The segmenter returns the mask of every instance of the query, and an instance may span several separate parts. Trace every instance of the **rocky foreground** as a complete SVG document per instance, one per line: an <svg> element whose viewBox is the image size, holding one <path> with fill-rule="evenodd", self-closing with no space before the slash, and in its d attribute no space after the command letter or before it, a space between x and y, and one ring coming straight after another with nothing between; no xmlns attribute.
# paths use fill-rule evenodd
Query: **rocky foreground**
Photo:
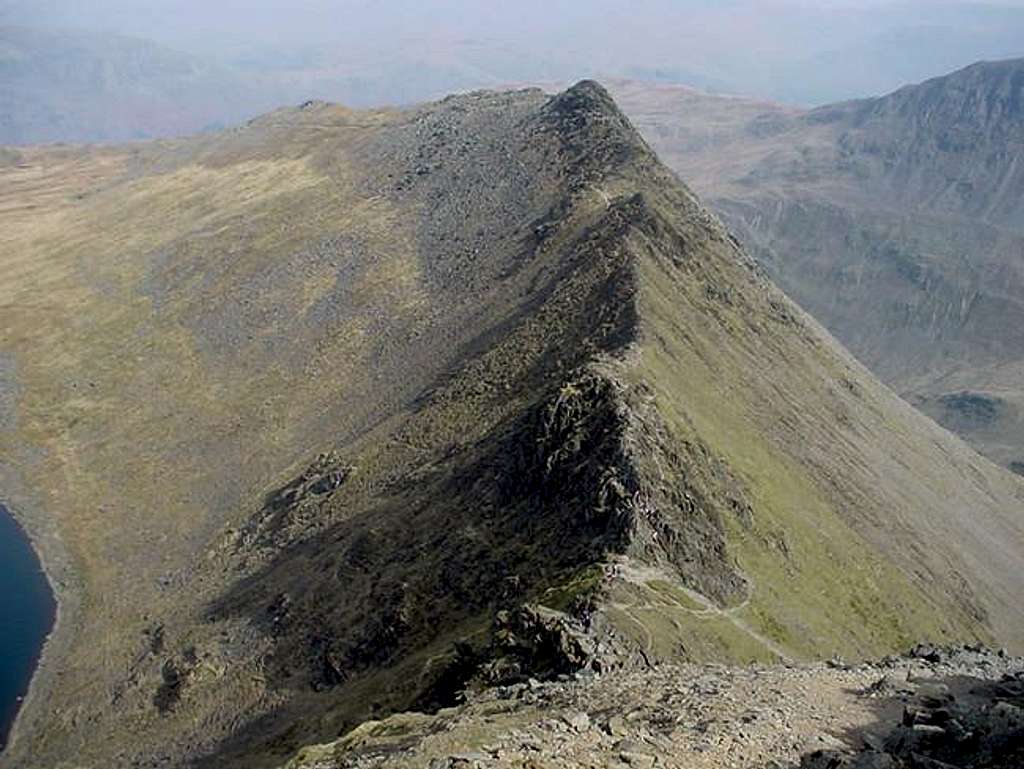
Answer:
<svg viewBox="0 0 1024 769"><path fill-rule="evenodd" d="M978 647L937 648L921 645L903 657L889 657L874 663L847 664L837 660L820 664L740 667L710 666L660 666L638 674L587 675L555 682L527 682L466 695L466 703L431 715L408 713L363 724L335 743L305 749L286 769L397 769L407 767L553 769L557 767L653 767L783 769L1018 769L1024 765L1024 660Z"/></svg>

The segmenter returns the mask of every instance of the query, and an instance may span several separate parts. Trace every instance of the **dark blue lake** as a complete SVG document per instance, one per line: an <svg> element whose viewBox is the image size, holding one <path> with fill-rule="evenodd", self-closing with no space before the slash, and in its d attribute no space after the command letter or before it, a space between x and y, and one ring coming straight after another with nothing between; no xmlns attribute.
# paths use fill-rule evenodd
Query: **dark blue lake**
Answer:
<svg viewBox="0 0 1024 769"><path fill-rule="evenodd" d="M26 692L43 644L52 626L55 615L55 603L49 584L42 571L40 562L24 533L6 509L0 504L0 746L4 745L22 698Z"/></svg>

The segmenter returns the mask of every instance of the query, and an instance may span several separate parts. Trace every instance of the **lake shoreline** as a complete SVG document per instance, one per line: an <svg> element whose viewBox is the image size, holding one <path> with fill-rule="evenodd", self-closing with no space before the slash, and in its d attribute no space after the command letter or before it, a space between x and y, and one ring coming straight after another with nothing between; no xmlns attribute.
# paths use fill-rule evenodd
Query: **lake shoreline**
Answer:
<svg viewBox="0 0 1024 769"><path fill-rule="evenodd" d="M70 648L70 631L80 607L80 594L74 582L70 558L52 520L26 512L30 507L9 498L3 505L8 514L24 535L35 555L50 591L54 603L50 628L34 658L30 680L7 734L3 750L0 754L0 767L18 766L18 754L24 750L26 741L34 730L49 692L56 682L56 664Z"/></svg>

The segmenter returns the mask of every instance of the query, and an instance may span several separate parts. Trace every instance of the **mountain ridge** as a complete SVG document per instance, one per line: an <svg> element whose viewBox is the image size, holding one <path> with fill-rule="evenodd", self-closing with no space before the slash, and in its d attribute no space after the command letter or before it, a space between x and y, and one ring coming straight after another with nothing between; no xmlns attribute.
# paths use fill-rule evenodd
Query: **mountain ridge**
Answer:
<svg viewBox="0 0 1024 769"><path fill-rule="evenodd" d="M12 279L4 285L2 346L19 364L18 420L0 446L52 515L74 561L83 608L62 630L74 642L42 675L39 699L27 707L7 761L275 767L303 746L393 711L449 705L461 688L581 671L641 669L661 661L759 661L884 653L926 638L1024 642L1024 620L1017 605L1024 483L982 459L896 398L770 283L725 228L657 158L602 88L587 81L551 98L538 91L465 94L411 110L362 112L316 103L281 111L230 133L127 148L26 150L21 164L4 170L22 205L2 206ZM54 308L29 322L13 308L38 301L41 284Z"/></svg>

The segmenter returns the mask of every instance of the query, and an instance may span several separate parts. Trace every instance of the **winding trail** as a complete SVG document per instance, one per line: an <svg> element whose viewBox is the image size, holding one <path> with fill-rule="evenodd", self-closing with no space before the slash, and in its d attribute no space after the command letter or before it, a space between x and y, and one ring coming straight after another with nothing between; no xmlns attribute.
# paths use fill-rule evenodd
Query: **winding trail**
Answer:
<svg viewBox="0 0 1024 769"><path fill-rule="evenodd" d="M611 576L651 591L650 583L658 581L669 583L702 608L695 608L686 605L667 593L659 592L659 596L674 607L698 618L724 618L740 631L767 649L784 662L793 662L792 658L779 645L750 626L739 614L748 607L756 586L748 577L748 594L739 604L726 608L719 607L703 594L678 584L678 579L659 568L624 559L613 563ZM650 603L630 604L613 601L610 606L621 611L641 627L646 637L647 653L652 653L653 641L650 633L634 612L638 609L658 611L666 608L664 604Z"/></svg>

